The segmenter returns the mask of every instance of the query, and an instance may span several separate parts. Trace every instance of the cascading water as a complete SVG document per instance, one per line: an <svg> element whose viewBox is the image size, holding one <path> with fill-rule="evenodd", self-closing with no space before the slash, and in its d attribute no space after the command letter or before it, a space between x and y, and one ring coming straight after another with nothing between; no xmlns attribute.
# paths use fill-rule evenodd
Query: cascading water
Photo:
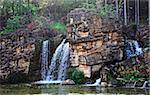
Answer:
<svg viewBox="0 0 150 95"><path fill-rule="evenodd" d="M48 74L46 79L47 81L60 80L58 81L64 80L65 76L65 72L67 71L65 71L68 65L69 51L69 43L65 43L65 38L57 48L55 52L51 61L51 66L50 64Z"/></svg>
<svg viewBox="0 0 150 95"><path fill-rule="evenodd" d="M65 79L66 69L68 66L67 62L68 64L69 53L69 43L66 43L63 48L63 51L60 53L62 53L61 58L61 60L59 68L58 76L57 80L64 80Z"/></svg>
<svg viewBox="0 0 150 95"><path fill-rule="evenodd" d="M65 79L66 69L68 65L69 51L69 45L68 41L66 44L65 41L66 41L65 38L57 48L54 54L53 55L51 62L51 63L48 67L48 41L44 41L43 43L42 52L42 60L41 64L42 70L41 68L42 80L34 83L38 84L42 84L57 83L61 83L61 81L63 81Z"/></svg>
<svg viewBox="0 0 150 95"><path fill-rule="evenodd" d="M86 84L82 86L100 86L101 80L101 78L99 78L99 80L98 78L94 84Z"/></svg>
<svg viewBox="0 0 150 95"><path fill-rule="evenodd" d="M127 43L126 50L127 58L129 58L140 55L143 53L142 48L141 49L137 41L133 40L127 40L126 43Z"/></svg>
<svg viewBox="0 0 150 95"><path fill-rule="evenodd" d="M48 45L49 41L47 40L43 42L42 50L41 59L41 75L43 80L47 80L46 79L48 68Z"/></svg>

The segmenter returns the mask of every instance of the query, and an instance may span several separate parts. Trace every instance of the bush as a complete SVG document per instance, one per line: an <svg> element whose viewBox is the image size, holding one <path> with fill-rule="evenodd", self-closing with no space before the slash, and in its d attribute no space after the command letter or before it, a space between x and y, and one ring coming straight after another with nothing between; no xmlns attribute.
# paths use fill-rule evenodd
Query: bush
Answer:
<svg viewBox="0 0 150 95"><path fill-rule="evenodd" d="M7 21L5 29L1 32L5 33L17 31L15 30L20 27L20 21L21 17L19 16L13 16L11 17L7 20Z"/></svg>
<svg viewBox="0 0 150 95"><path fill-rule="evenodd" d="M115 13L114 6L111 4L107 4L102 7L101 8L99 11L99 15L102 17L115 17Z"/></svg>
<svg viewBox="0 0 150 95"><path fill-rule="evenodd" d="M68 70L68 78L72 79L76 84L80 84L83 83L84 79L85 79L84 74L83 72L77 69L71 68Z"/></svg>
<svg viewBox="0 0 150 95"><path fill-rule="evenodd" d="M51 29L57 30L60 31L64 31L62 32L67 31L67 28L65 24L61 22L54 22L50 24L49 27Z"/></svg>

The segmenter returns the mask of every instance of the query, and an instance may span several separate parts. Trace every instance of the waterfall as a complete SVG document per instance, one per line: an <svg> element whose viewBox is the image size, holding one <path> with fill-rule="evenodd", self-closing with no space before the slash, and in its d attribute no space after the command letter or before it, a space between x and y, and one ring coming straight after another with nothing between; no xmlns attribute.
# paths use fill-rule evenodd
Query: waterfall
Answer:
<svg viewBox="0 0 150 95"><path fill-rule="evenodd" d="M41 60L42 58L41 67L41 74L42 80L40 81L34 82L37 84L44 84L57 83L61 83L65 78L66 70L68 66L69 50L69 45L68 41L66 44L65 42L66 40L64 39L61 43L56 49L54 54L53 55L51 62L50 66L49 64L48 66L48 41L44 41L43 44L42 49L42 53Z"/></svg>
<svg viewBox="0 0 150 95"><path fill-rule="evenodd" d="M66 69L68 66L67 62L68 64L69 53L69 43L66 43L63 48L61 59L60 65L59 68L58 76L57 80L64 80L65 79Z"/></svg>
<svg viewBox="0 0 150 95"><path fill-rule="evenodd" d="M141 49L137 41L133 40L127 40L126 43L126 50L127 58L129 58L140 55L143 53L142 48Z"/></svg>
<svg viewBox="0 0 150 95"><path fill-rule="evenodd" d="M47 40L43 42L42 47L41 61L41 76L43 80L47 80L46 79L48 68L48 42L50 41Z"/></svg>
<svg viewBox="0 0 150 95"><path fill-rule="evenodd" d="M65 72L67 71L65 71L68 65L68 61L67 63L69 55L69 43L65 43L65 38L57 48L55 52L51 61L51 65L50 63L48 74L46 79L47 81L60 80L64 80L65 76Z"/></svg>

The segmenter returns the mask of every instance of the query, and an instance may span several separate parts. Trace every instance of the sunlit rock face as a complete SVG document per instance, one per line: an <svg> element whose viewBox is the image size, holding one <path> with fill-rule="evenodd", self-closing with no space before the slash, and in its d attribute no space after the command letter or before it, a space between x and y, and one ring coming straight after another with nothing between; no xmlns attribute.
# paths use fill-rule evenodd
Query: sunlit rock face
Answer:
<svg viewBox="0 0 150 95"><path fill-rule="evenodd" d="M0 41L0 72L0 78L4 80L5 81L7 81L7 78L10 82L12 78L12 80L15 80L15 78L19 76L20 73L24 74L24 76L27 76L29 72L29 66L33 61L34 60L30 60L34 58L35 46L35 39L30 40L26 38L28 35L27 33L24 32L20 33L13 33L6 35L1 36ZM16 81L21 82L17 80L16 80ZM18 73L18 76L17 75Z"/></svg>
<svg viewBox="0 0 150 95"><path fill-rule="evenodd" d="M124 39L120 31L119 30L119 24L114 21L116 20L108 19L103 19L98 16L98 15L88 11L84 9L75 9L69 13L67 17L68 21L67 28L68 26L68 33L67 38L70 43L70 60L71 66L77 67L78 68L84 72L86 76L90 78L94 73L95 72L99 72L99 71L101 68L103 63L112 62L116 60L118 60L118 61L123 59L123 53Z"/></svg>

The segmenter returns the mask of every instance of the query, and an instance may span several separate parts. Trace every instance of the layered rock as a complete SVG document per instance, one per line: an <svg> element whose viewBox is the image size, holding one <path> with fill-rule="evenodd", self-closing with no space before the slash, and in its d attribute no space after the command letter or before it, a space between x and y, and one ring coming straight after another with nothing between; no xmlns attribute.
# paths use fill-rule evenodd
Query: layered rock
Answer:
<svg viewBox="0 0 150 95"><path fill-rule="evenodd" d="M83 71L84 72L86 77L90 77L93 76L94 72L99 72L99 71L103 66L105 63L112 62L118 60L118 61L123 59L123 53L124 39L119 29L119 22L118 24L115 20L109 19L103 19L98 16L98 15L88 11L84 9L75 9L69 13L67 17L68 19L68 26L67 24L68 30L68 34L67 38L70 43L70 62L71 66L76 67Z"/></svg>
<svg viewBox="0 0 150 95"><path fill-rule="evenodd" d="M34 39L30 39L30 42L29 39L26 39L25 33L17 33L15 34L10 34L9 36L7 35L1 36L0 41L1 47L0 51L1 57L0 61L1 69L0 67L1 74L0 72L0 77L3 79L7 78L9 74L13 74L12 73L21 71L25 73L26 74L28 73L29 69L29 65L31 61L32 60L29 60L33 58L34 50L35 52L35 47L34 43L35 41Z"/></svg>
<svg viewBox="0 0 150 95"><path fill-rule="evenodd" d="M28 80L32 81L40 79L40 56L41 44L43 40L52 38L54 36L52 31L48 29L37 29L32 31L24 29L21 30L23 31L11 33L3 35L0 36L0 81L1 79L0 83L4 82L8 82L15 83L16 81L21 82L22 78ZM20 76L20 80L19 78Z"/></svg>

